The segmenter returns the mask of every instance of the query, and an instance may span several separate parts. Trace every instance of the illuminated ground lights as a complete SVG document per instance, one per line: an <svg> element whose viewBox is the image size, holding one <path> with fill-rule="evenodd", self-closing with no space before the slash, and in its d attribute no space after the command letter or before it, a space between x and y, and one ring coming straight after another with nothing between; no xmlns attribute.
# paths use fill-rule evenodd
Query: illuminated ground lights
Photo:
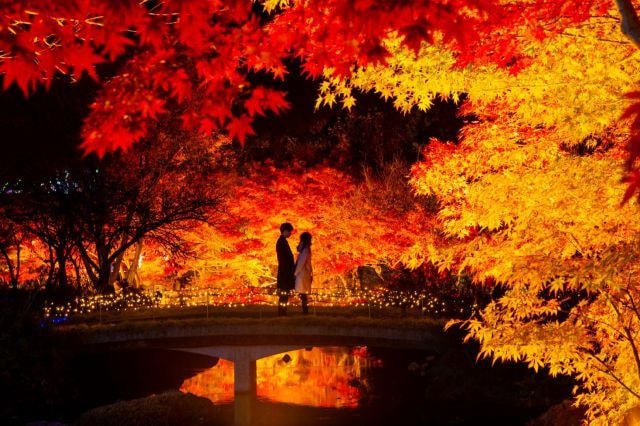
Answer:
<svg viewBox="0 0 640 426"><path fill-rule="evenodd" d="M125 292L120 294L94 295L79 297L62 304L47 302L44 309L44 318L55 324L86 315L107 312L130 312L153 308L221 307L234 308L263 305L276 307L277 303L277 296L272 290L259 287L244 287L240 288L215 288L191 290L171 291L166 290ZM398 291L382 289L370 290L321 290L311 294L310 303L313 307L361 307L373 309L392 308L419 310L424 316L464 315L477 309L477 305L461 299L433 295L425 291ZM299 300L293 292L289 305L299 305Z"/></svg>

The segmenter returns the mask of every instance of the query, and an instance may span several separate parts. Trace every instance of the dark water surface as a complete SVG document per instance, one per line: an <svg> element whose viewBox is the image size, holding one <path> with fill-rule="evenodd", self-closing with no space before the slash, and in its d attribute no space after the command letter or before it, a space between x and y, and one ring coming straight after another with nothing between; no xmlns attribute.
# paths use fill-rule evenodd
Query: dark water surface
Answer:
<svg viewBox="0 0 640 426"><path fill-rule="evenodd" d="M353 347L318 347L294 350L264 358L257 362L256 399L251 402L252 424L257 425L420 425L524 425L554 405L569 397L572 384L569 380L552 379L542 373L534 373L522 365L497 365L492 367L489 362L476 362L477 348L462 344L440 352L359 346ZM61 389L65 403L57 405L55 410L28 412L23 417L26 421L47 420L71 424L85 411L108 404L140 398L173 390L179 390L207 398L215 404L229 407L234 403L233 380L233 364L226 360L178 351L155 349L126 350L79 354L73 361L72 377L68 389ZM233 408L220 411L226 413L222 423L234 425Z"/></svg>
<svg viewBox="0 0 640 426"><path fill-rule="evenodd" d="M257 364L257 398L252 404L252 425L354 425L354 421L369 425L455 425L488 424L520 425L536 417L551 406L569 397L571 383L531 372L525 366L501 365L491 367L488 362L475 362L475 350L467 345L438 353L415 350L367 347L316 347L286 352L259 360ZM88 354L78 357L75 367L77 385L68 396L73 405L62 409L58 419L71 423L83 411L113 402L138 398L176 389L208 398L216 404L233 404L233 364L226 360L176 351L141 349L127 352L118 351ZM223 423L233 425L233 415Z"/></svg>

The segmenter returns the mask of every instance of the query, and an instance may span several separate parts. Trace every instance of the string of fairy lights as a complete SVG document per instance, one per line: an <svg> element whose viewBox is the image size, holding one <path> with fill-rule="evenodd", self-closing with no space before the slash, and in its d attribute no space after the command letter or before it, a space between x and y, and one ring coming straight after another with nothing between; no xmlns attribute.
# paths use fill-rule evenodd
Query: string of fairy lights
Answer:
<svg viewBox="0 0 640 426"><path fill-rule="evenodd" d="M44 318L53 323L61 323L70 319L92 314L133 312L151 309L200 307L213 307L236 308L261 305L266 306L277 306L278 295L273 290L260 287L245 287L241 288L213 288L186 290L129 291L118 294L107 294L85 295L63 303L45 302ZM319 290L310 294L310 305L317 307L362 307L370 309L396 308L417 310L424 316L440 317L445 316L459 316L471 313L477 308L477 304L459 298L445 297L424 291L404 291L384 289L364 290L338 289L340 290ZM295 294L291 292L290 305L300 303Z"/></svg>

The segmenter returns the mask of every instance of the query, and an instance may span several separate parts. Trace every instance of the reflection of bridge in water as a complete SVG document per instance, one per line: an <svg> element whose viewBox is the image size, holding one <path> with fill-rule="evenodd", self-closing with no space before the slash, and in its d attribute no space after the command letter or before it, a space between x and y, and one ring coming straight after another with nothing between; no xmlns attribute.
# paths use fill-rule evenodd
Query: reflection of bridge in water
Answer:
<svg viewBox="0 0 640 426"><path fill-rule="evenodd" d="M234 416L236 425L247 425L251 423L251 419L252 411L251 404L256 394L257 380L257 368L256 364L257 360L265 357L304 348L300 346L277 345L263 346L246 346L213 346L194 348L174 348L178 350L205 355L227 360L233 362L234 368Z"/></svg>
<svg viewBox="0 0 640 426"><path fill-rule="evenodd" d="M181 351L205 355L234 362L234 391L236 394L246 392L254 393L256 389L256 361L269 356L305 348L302 346L276 345L266 346L246 346L213 346L194 348L173 348Z"/></svg>
<svg viewBox="0 0 640 426"><path fill-rule="evenodd" d="M82 342L87 345L112 349L138 347L166 348L205 355L232 361L234 365L234 407L236 425L247 425L251 423L252 404L255 398L257 376L256 361L272 355L313 346L358 346L365 345L382 347L428 349L437 351L443 344L446 338L439 324L418 321L412 326L350 325L344 320L341 325L328 320L324 324L292 323L286 320L268 323L256 321L239 324L214 324L192 325L181 324L163 325L141 329L126 329L104 326L83 337Z"/></svg>

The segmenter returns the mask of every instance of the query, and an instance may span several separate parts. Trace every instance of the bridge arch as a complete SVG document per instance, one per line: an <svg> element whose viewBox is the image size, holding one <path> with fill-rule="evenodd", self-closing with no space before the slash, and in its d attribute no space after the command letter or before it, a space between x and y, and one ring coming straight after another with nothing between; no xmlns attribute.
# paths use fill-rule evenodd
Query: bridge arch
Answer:
<svg viewBox="0 0 640 426"><path fill-rule="evenodd" d="M206 322L194 323L173 322L148 324L106 324L88 329L79 326L76 330L77 343L99 350L111 350L137 348L161 348L200 354L228 360L234 362L234 400L235 426L251 424L252 402L255 397L257 376L256 361L267 356L314 346L356 346L360 345L437 350L450 345L445 341L456 337L443 333L442 324L432 321L411 320L406 323L396 319L393 327L380 321L364 324L344 319L316 318L311 322L294 323L279 319L274 321L264 320L256 321L246 320L239 324ZM74 334L72 328L67 328L68 333Z"/></svg>
<svg viewBox="0 0 640 426"><path fill-rule="evenodd" d="M256 365L256 361L265 357L295 350L304 349L304 346L284 345L260 345L252 346L240 345L228 346L212 346L193 348L171 348L174 350L204 355L223 359L234 362L234 392L236 395L240 393L248 393L255 394L257 377Z"/></svg>

